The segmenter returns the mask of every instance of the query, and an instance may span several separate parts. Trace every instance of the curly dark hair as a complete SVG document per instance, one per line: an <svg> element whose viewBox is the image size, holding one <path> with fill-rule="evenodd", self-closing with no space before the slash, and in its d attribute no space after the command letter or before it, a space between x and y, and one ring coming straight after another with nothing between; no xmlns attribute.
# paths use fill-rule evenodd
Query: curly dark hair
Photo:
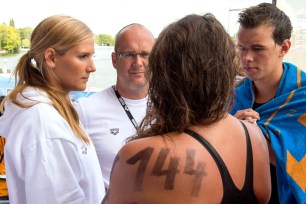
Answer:
<svg viewBox="0 0 306 204"><path fill-rule="evenodd" d="M146 73L149 80L149 102L147 114L140 126L136 136L130 139L134 139L156 135L164 135L170 132L181 132L186 128L197 124L209 125L223 118L227 113L233 102L233 95L234 81L239 66L234 44L222 25L212 14L208 13L203 16L193 14L185 17L171 24L164 29L159 36L151 52L149 59L149 66Z"/></svg>
<svg viewBox="0 0 306 204"><path fill-rule="evenodd" d="M281 45L285 39L289 39L291 38L292 28L293 30L292 25L289 17L281 10L274 5L269 3L262 3L258 5L250 7L244 10L240 13L239 14L238 22L242 27L247 28L254 28L265 24L274 28L273 34L273 38L275 42L279 45Z"/></svg>

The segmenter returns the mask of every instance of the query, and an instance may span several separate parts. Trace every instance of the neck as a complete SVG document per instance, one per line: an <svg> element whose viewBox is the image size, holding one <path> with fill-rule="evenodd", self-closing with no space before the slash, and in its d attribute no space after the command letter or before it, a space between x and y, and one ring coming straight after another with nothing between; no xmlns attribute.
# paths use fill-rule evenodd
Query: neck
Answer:
<svg viewBox="0 0 306 204"><path fill-rule="evenodd" d="M122 87L117 84L115 88L117 88L116 89L122 97L129 99L136 100L142 99L146 97L148 92L148 88L147 85L142 87Z"/></svg>
<svg viewBox="0 0 306 204"><path fill-rule="evenodd" d="M283 69L281 67L281 72L279 72L273 76L269 76L261 80L253 82L253 89L255 97L255 102L260 103L264 103L274 98L278 89L279 84L283 73Z"/></svg>

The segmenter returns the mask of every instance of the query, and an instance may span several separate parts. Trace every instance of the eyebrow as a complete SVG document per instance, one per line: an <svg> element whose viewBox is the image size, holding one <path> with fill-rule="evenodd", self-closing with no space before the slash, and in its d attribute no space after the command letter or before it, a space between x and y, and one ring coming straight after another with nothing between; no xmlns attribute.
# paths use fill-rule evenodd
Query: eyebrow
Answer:
<svg viewBox="0 0 306 204"><path fill-rule="evenodd" d="M248 47L257 47L266 48L267 46L260 44L253 44ZM238 43L237 46L240 47L247 47L245 45L241 44Z"/></svg>
<svg viewBox="0 0 306 204"><path fill-rule="evenodd" d="M119 53L150 53L150 51L142 50L139 52L127 50L128 51L122 51Z"/></svg>

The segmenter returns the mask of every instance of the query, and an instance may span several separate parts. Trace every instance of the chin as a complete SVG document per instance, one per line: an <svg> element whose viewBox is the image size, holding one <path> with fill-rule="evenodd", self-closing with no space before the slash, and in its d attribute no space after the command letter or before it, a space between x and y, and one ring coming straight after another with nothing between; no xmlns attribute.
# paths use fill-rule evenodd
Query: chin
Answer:
<svg viewBox="0 0 306 204"><path fill-rule="evenodd" d="M256 76L250 75L245 75L252 81L257 81L261 79L262 78L260 78Z"/></svg>
<svg viewBox="0 0 306 204"><path fill-rule="evenodd" d="M86 90L86 86L82 87L76 87L75 86L74 91L82 91Z"/></svg>
<svg viewBox="0 0 306 204"><path fill-rule="evenodd" d="M133 88L137 89L146 87L147 83L143 82L139 83L132 83L131 82L130 87Z"/></svg>

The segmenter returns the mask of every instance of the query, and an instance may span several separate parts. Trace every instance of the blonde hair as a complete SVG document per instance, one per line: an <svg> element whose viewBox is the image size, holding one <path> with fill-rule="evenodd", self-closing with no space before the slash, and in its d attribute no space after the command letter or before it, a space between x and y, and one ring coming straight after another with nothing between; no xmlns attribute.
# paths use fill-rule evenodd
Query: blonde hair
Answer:
<svg viewBox="0 0 306 204"><path fill-rule="evenodd" d="M45 62L44 53L47 48L53 48L58 55L63 55L70 49L85 41L89 38L93 38L94 34L88 26L79 20L69 16L61 15L55 15L47 18L40 22L33 32L31 38L31 43L30 50L21 57L14 71L15 78L17 82L16 86L8 95L5 99L10 101L20 107L24 108L28 108L38 103L42 103L39 101L35 101L31 104L20 103L17 99L18 94L21 94L24 89L28 86L34 87L36 89L45 92L49 97L52 102L54 107L59 113L68 123L78 138L88 144L89 144L89 138L80 126L79 122L79 118L65 90L61 87L52 86L46 77L47 68ZM4 102L2 102L0 109L3 111ZM35 60L36 64L31 63L31 59Z"/></svg>

